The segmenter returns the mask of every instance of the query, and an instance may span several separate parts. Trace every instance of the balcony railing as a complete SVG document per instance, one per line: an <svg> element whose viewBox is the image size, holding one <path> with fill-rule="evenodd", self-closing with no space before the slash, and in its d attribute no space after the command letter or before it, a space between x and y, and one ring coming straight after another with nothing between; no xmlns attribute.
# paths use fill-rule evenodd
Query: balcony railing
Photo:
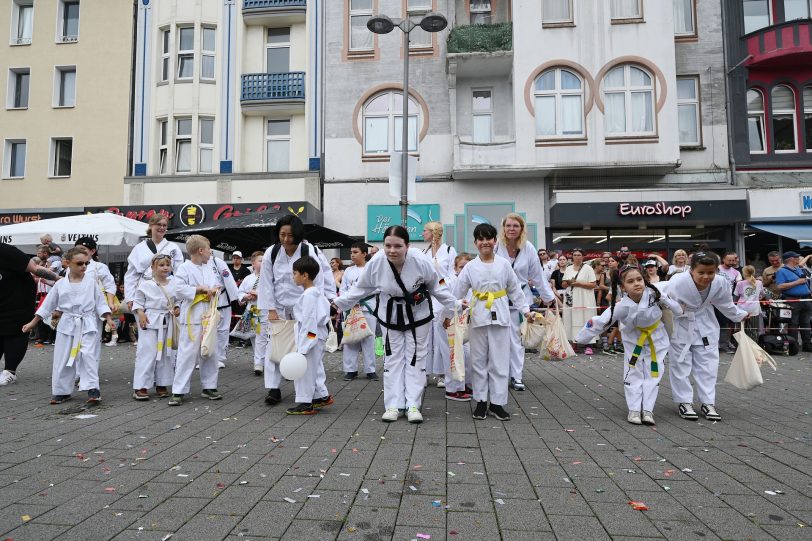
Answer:
<svg viewBox="0 0 812 541"><path fill-rule="evenodd" d="M797 66L809 65L812 60L812 19L799 19L767 27L743 36L749 56L743 65L747 67L780 68L791 68Z"/></svg>
<svg viewBox="0 0 812 541"><path fill-rule="evenodd" d="M512 51L512 22L488 25L464 25L453 28L450 33L447 44L449 53Z"/></svg>
<svg viewBox="0 0 812 541"><path fill-rule="evenodd" d="M306 0L243 0L243 10L252 9L277 8L306 7Z"/></svg>
<svg viewBox="0 0 812 541"><path fill-rule="evenodd" d="M286 72L284 73L258 73L242 75L242 89L241 100L244 101L305 100L305 72Z"/></svg>

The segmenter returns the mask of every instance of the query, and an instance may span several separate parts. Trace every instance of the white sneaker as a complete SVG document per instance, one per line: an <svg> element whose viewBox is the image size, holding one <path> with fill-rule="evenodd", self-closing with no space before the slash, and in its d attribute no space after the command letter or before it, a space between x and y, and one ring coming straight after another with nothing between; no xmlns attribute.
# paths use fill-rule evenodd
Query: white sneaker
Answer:
<svg viewBox="0 0 812 541"><path fill-rule="evenodd" d="M16 383L17 379L16 374L11 372L7 370L3 370L0 376L0 386L5 386L11 384Z"/></svg>
<svg viewBox="0 0 812 541"><path fill-rule="evenodd" d="M105 346L109 347L113 347L117 346L117 341L118 337L117 334L112 334L111 337L110 341L104 344Z"/></svg>
<svg viewBox="0 0 812 541"><path fill-rule="evenodd" d="M260 364L256 365L255 364L253 368L255 375L259 375L263 374L264 370L264 366Z"/></svg>
<svg viewBox="0 0 812 541"><path fill-rule="evenodd" d="M227 366L222 361L218 361L218 369L223 369Z"/></svg>
<svg viewBox="0 0 812 541"><path fill-rule="evenodd" d="M629 411L627 419L628 422L633 424L640 425L642 424L641 415L642 414L638 411Z"/></svg>
<svg viewBox="0 0 812 541"><path fill-rule="evenodd" d="M385 412L381 417L382 422L396 422L400 415L400 411L396 408L388 408Z"/></svg>
<svg viewBox="0 0 812 541"><path fill-rule="evenodd" d="M407 411L407 418L409 423L419 424L423 422L423 417L419 409L415 406L410 406Z"/></svg>
<svg viewBox="0 0 812 541"><path fill-rule="evenodd" d="M436 384L437 388L444 388L446 387L445 378L442 376L441 376L437 378L437 380Z"/></svg>
<svg viewBox="0 0 812 541"><path fill-rule="evenodd" d="M642 418L642 423L646 425L655 425L655 422L653 417L653 413L649 411L643 411Z"/></svg>

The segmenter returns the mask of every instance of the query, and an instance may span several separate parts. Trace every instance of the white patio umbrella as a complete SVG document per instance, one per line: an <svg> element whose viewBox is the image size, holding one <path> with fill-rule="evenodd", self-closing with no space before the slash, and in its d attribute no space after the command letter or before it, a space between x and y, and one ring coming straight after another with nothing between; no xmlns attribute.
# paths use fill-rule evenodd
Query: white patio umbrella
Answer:
<svg viewBox="0 0 812 541"><path fill-rule="evenodd" d="M100 257L109 262L125 260L132 248L146 236L146 223L110 213L99 213L97 214L85 214L21 223L0 227L0 241L13 245L27 253L35 253L40 237L46 233L51 235L54 243L59 245L65 250L74 244L79 237L89 236L96 240Z"/></svg>

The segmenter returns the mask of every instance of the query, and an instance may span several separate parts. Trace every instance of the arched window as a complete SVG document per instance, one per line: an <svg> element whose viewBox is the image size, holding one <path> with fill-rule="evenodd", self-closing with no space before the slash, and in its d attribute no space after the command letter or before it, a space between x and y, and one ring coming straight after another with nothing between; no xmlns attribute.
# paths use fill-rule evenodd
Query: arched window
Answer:
<svg viewBox="0 0 812 541"><path fill-rule="evenodd" d="M572 71L560 68L553 68L542 73L535 81L534 87L536 130L537 137L541 138L560 137L584 137L584 84L581 78Z"/></svg>
<svg viewBox="0 0 812 541"><path fill-rule="evenodd" d="M363 145L365 154L388 154L393 151L402 151L403 107L402 91L391 90L377 95L367 101L363 108ZM419 127L420 105L410 96L408 113L409 125L408 150L415 153L417 149Z"/></svg>
<svg viewBox="0 0 812 541"><path fill-rule="evenodd" d="M805 147L808 152L812 152L812 86L807 86L804 90L803 94L804 114Z"/></svg>
<svg viewBox="0 0 812 541"><path fill-rule="evenodd" d="M765 122L765 112L763 95L760 91L751 89L747 93L748 127L748 134L750 154L766 153Z"/></svg>
<svg viewBox="0 0 812 541"><path fill-rule="evenodd" d="M772 89L771 98L772 126L773 130L774 149L776 153L797 152L796 135L796 120L795 97L792 89L784 85L779 85Z"/></svg>
<svg viewBox="0 0 812 541"><path fill-rule="evenodd" d="M651 74L638 66L627 64L616 67L607 73L603 81L603 90L605 109L605 122L606 134L610 136L639 135L654 135L654 111L655 103L654 80Z"/></svg>

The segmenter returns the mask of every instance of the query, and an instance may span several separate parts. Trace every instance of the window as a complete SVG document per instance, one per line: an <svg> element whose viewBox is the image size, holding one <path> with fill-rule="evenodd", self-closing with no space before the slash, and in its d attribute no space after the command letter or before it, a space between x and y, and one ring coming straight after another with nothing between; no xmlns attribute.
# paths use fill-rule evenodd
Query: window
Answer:
<svg viewBox="0 0 812 541"><path fill-rule="evenodd" d="M611 136L644 135L654 135L654 83L651 75L639 67L631 65L623 65L613 69L607 73L604 79L605 124L606 134Z"/></svg>
<svg viewBox="0 0 812 541"><path fill-rule="evenodd" d="M201 79L211 80L215 80L215 62L216 40L216 29L211 27L202 27L202 50Z"/></svg>
<svg viewBox="0 0 812 541"><path fill-rule="evenodd" d="M57 107L71 107L75 106L76 87L76 66L67 66L61 67L57 66L55 72L55 103Z"/></svg>
<svg viewBox="0 0 812 541"><path fill-rule="evenodd" d="M805 145L807 152L812 151L812 86L808 86L803 90L804 114Z"/></svg>
<svg viewBox="0 0 812 541"><path fill-rule="evenodd" d="M170 48L170 29L164 29L160 31L161 41L161 64L160 81L165 82L169 80L170 74L171 51Z"/></svg>
<svg viewBox="0 0 812 541"><path fill-rule="evenodd" d="M191 172L192 147L192 121L189 117L185 119L176 119L175 148L175 153L176 161L175 172L180 173L187 173Z"/></svg>
<svg viewBox="0 0 812 541"><path fill-rule="evenodd" d="M750 33L770 25L770 0L743 0L744 24L746 34Z"/></svg>
<svg viewBox="0 0 812 541"><path fill-rule="evenodd" d="M51 170L53 177L68 177L71 175L72 153L72 138L54 138L52 141L52 155L53 157Z"/></svg>
<svg viewBox="0 0 812 541"><path fill-rule="evenodd" d="M180 27L178 30L179 37L178 44L178 79L192 79L194 74L194 27Z"/></svg>
<svg viewBox="0 0 812 541"><path fill-rule="evenodd" d="M470 0L470 24L490 24L492 15L491 0Z"/></svg>
<svg viewBox="0 0 812 541"><path fill-rule="evenodd" d="M757 90L748 90L747 95L748 123L748 134L750 154L766 153L765 123L765 112L763 94Z"/></svg>
<svg viewBox="0 0 812 541"><path fill-rule="evenodd" d="M420 20L432 10L432 0L407 0L407 16L411 18L416 22ZM432 35L419 27L417 27L409 33L410 45L410 49L423 49L432 47Z"/></svg>
<svg viewBox="0 0 812 541"><path fill-rule="evenodd" d="M610 0L611 10L611 20L640 19L642 18L642 4L641 0Z"/></svg>
<svg viewBox="0 0 812 541"><path fill-rule="evenodd" d="M27 68L9 69L9 99L6 107L13 109L24 109L28 108L29 98L30 70Z"/></svg>
<svg viewBox="0 0 812 541"><path fill-rule="evenodd" d="M8 178L21 178L25 176L26 144L26 140L5 140L5 161L3 171L3 177Z"/></svg>
<svg viewBox="0 0 812 541"><path fill-rule="evenodd" d="M573 72L565 69L555 68L544 72L536 79L534 87L536 130L537 138L567 137L568 138L584 136L583 117L583 83L580 77Z"/></svg>
<svg viewBox="0 0 812 541"><path fill-rule="evenodd" d="M199 166L198 168L200 173L209 173L213 172L214 140L214 119L207 119L201 118L199 121L199 136L200 140L199 153Z"/></svg>
<svg viewBox="0 0 812 541"><path fill-rule="evenodd" d="M784 20L789 21L797 19L804 19L810 16L808 0L784 0Z"/></svg>
<svg viewBox="0 0 812 541"><path fill-rule="evenodd" d="M700 146L701 142L700 137L701 118L699 98L698 81L696 77L677 78L678 119L679 129L679 140L681 146Z"/></svg>
<svg viewBox="0 0 812 541"><path fill-rule="evenodd" d="M290 167L290 120L267 120L266 145L266 151L267 155L266 162L268 172L285 171L289 171Z"/></svg>
<svg viewBox="0 0 812 541"><path fill-rule="evenodd" d="M694 16L695 10L695 0L673 0L675 31L675 36L692 36L696 35Z"/></svg>
<svg viewBox="0 0 812 541"><path fill-rule="evenodd" d="M290 71L290 28L269 28L267 31L266 54L266 65L267 73L285 73Z"/></svg>
<svg viewBox="0 0 812 541"><path fill-rule="evenodd" d="M472 109L473 113L472 134L472 141L475 143L491 143L493 140L492 128L493 120L492 90L472 90Z"/></svg>
<svg viewBox="0 0 812 541"><path fill-rule="evenodd" d="M392 151L402 151L403 107L402 91L391 91L379 95L368 101L363 110L363 145L365 154L388 154ZM408 151L415 153L418 149L418 122L420 107L410 96L408 106L409 110L408 117Z"/></svg>
<svg viewBox="0 0 812 541"><path fill-rule="evenodd" d="M33 4L32 0L16 0L13 4L14 9L12 23L13 32L11 42L12 45L28 45L32 43L33 17Z"/></svg>
<svg viewBox="0 0 812 541"><path fill-rule="evenodd" d="M776 153L793 152L797 151L796 138L796 118L795 99L793 91L788 86L780 85L773 88L771 95L772 129L773 128L774 149Z"/></svg>
<svg viewBox="0 0 812 541"><path fill-rule="evenodd" d="M161 120L159 123L159 139L160 143L159 150L159 174L163 175L168 173L168 120Z"/></svg>
<svg viewBox="0 0 812 541"><path fill-rule="evenodd" d="M351 51L366 51L373 49L373 33L368 30L366 26L368 19L372 16L373 0L349 0L349 27L350 43L349 47Z"/></svg>
<svg viewBox="0 0 812 541"><path fill-rule="evenodd" d="M63 0L60 5L60 30L59 41L63 43L70 43L78 41L79 33L79 23L80 1L73 1Z"/></svg>
<svg viewBox="0 0 812 541"><path fill-rule="evenodd" d="M573 21L572 10L572 0L544 0L542 8L542 15L543 23L567 23Z"/></svg>

